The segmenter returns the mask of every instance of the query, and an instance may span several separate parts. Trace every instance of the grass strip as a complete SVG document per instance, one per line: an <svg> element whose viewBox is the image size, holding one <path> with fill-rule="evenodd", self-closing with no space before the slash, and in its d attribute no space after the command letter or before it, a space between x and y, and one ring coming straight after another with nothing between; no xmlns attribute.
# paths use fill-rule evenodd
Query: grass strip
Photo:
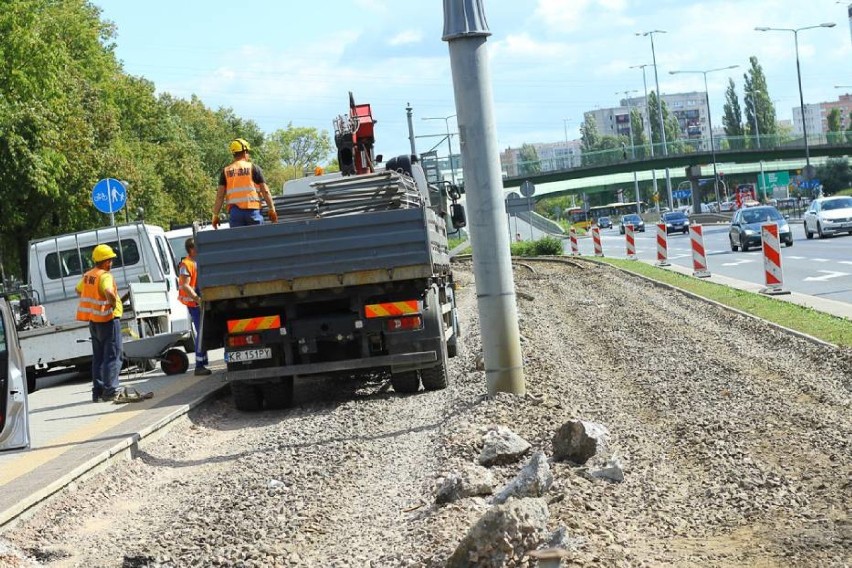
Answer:
<svg viewBox="0 0 852 568"><path fill-rule="evenodd" d="M619 268L645 276L660 282L672 285L692 293L767 320L780 325L840 346L852 347L852 321L806 307L750 292L706 281L649 265L641 262L619 259L599 258L599 260Z"/></svg>

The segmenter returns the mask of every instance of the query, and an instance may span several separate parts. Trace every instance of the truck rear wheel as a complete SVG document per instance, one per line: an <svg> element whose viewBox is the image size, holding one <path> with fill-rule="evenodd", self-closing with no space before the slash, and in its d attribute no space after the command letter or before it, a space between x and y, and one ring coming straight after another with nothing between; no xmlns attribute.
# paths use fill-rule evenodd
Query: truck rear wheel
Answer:
<svg viewBox="0 0 852 568"><path fill-rule="evenodd" d="M398 393L414 393L418 392L420 385L420 373L415 369L414 371L409 371L394 373L391 376L391 383L394 389Z"/></svg>
<svg viewBox="0 0 852 568"><path fill-rule="evenodd" d="M265 401L266 409L283 409L288 408L292 405L293 399L294 381L292 377L285 377L276 382L264 384L260 387Z"/></svg>
<svg viewBox="0 0 852 568"><path fill-rule="evenodd" d="M263 396L261 390L255 385L237 381L230 384L235 406L238 410L246 412L256 412L261 410L263 405Z"/></svg>
<svg viewBox="0 0 852 568"><path fill-rule="evenodd" d="M448 377L445 362L442 363L431 368L421 370L421 378L424 389L428 391L441 390L445 389L448 384Z"/></svg>

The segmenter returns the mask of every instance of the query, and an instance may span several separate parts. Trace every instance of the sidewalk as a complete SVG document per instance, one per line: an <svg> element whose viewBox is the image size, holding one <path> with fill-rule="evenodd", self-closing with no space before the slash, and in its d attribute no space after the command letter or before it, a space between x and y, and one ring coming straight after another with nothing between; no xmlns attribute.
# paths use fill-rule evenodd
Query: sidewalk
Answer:
<svg viewBox="0 0 852 568"><path fill-rule="evenodd" d="M158 369L145 374L134 372L121 375L121 385L155 393L152 399L130 404L91 403L91 385L89 381L65 375L60 383L48 378L39 390L29 396L32 447L29 451L0 454L0 527L117 454L133 450L139 440L153 433L219 392L225 385L221 372L224 368L220 349L212 376L196 377L191 371L180 375L166 376Z"/></svg>
<svg viewBox="0 0 852 568"><path fill-rule="evenodd" d="M830 314L842 318L852 320L852 304L795 292L789 294L772 296L775 299L792 303ZM744 281L721 275L716 275L711 272L711 276L703 280L750 292L758 293L765 287L756 283ZM692 276L693 272L690 268L674 264L664 268L685 275ZM641 260L639 261L652 266L656 263L651 260Z"/></svg>

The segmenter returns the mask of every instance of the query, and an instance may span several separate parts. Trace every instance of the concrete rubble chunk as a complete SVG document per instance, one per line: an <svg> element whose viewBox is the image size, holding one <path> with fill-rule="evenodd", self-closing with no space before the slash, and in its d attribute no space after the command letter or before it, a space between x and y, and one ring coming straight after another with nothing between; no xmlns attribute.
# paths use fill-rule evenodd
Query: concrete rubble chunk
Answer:
<svg viewBox="0 0 852 568"><path fill-rule="evenodd" d="M620 483L624 481L624 473L618 458L614 458L607 461L603 467L589 470L588 475L593 478L600 479L614 483Z"/></svg>
<svg viewBox="0 0 852 568"><path fill-rule="evenodd" d="M495 496L494 501L497 505L504 503L511 497L521 498L526 497L542 497L553 484L553 477L546 457L543 452L538 451L534 454L529 462L513 480L501 491Z"/></svg>
<svg viewBox="0 0 852 568"><path fill-rule="evenodd" d="M477 496L492 495L495 482L493 475L488 469L474 464L466 467L461 471L455 471L448 475L438 486L436 493L436 504L442 504L453 502L463 498Z"/></svg>
<svg viewBox="0 0 852 568"><path fill-rule="evenodd" d="M499 426L495 429L489 430L483 437L483 448L479 456L478 460L481 465L487 466L512 463L517 461L530 450L531 446L528 442L504 426Z"/></svg>
<svg viewBox="0 0 852 568"><path fill-rule="evenodd" d="M518 565L527 553L539 547L547 536L546 529L549 513L546 502L539 498L513 499L506 503L491 508L476 522L448 560L447 568L466 568L472 566L483 568L494 568Z"/></svg>
<svg viewBox="0 0 852 568"><path fill-rule="evenodd" d="M577 420L571 420L562 425L555 433L552 440L554 461L569 461L582 465L594 456L606 453L608 446L607 440L609 433L605 426L593 422Z"/></svg>
<svg viewBox="0 0 852 568"><path fill-rule="evenodd" d="M586 541L584 538L571 536L567 528L563 524L554 531L550 535L545 546L547 548L554 548L575 551L586 545Z"/></svg>

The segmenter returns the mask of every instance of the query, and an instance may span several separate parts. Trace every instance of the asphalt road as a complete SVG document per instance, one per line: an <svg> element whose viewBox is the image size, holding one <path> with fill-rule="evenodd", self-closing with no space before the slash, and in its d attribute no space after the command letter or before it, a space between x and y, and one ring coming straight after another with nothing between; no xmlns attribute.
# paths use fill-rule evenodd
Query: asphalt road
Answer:
<svg viewBox="0 0 852 568"><path fill-rule="evenodd" d="M852 303L852 236L846 235L825 239L806 239L800 221L792 222L794 241L793 247L782 246L782 263L785 289L844 302ZM763 257L760 249L743 252L732 252L728 240L728 226L705 226L704 236L708 267L711 273L716 273L741 280L763 284ZM668 241L669 262L691 268L692 264L689 235L671 234ZM619 234L617 228L602 230L604 254L609 257L626 258L625 236ZM651 225L645 233L636 233L637 255L642 259L656 260L655 226ZM580 240L580 250L582 254L592 254L592 243L590 238ZM571 251L566 241L566 253Z"/></svg>

